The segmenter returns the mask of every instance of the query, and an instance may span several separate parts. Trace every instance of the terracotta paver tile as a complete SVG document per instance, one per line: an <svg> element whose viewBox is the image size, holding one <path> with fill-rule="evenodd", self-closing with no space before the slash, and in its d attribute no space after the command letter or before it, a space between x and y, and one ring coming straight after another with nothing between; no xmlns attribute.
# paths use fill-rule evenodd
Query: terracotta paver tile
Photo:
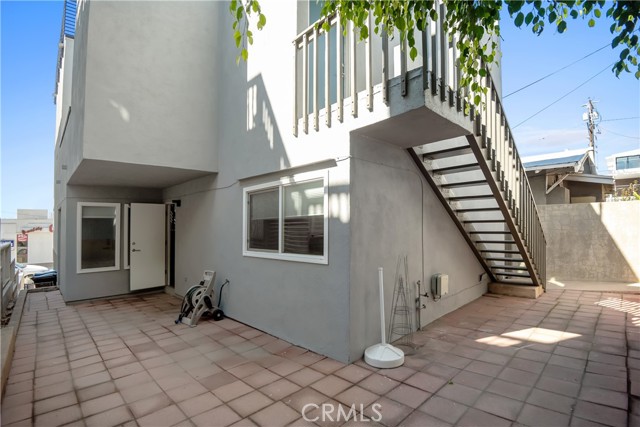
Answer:
<svg viewBox="0 0 640 427"><path fill-rule="evenodd" d="M626 425L627 419L627 415L626 411L597 404L592 402L578 401L573 415L576 417L603 424L613 426L622 426Z"/></svg>
<svg viewBox="0 0 640 427"><path fill-rule="evenodd" d="M122 397L119 393L116 392L111 394L99 397L95 399L89 400L81 403L81 409L84 417L88 417L95 414L123 405L125 403Z"/></svg>
<svg viewBox="0 0 640 427"><path fill-rule="evenodd" d="M268 407L250 416L252 421L261 426L270 426L274 427L285 426L299 418L301 414L292 409L281 402L277 402Z"/></svg>
<svg viewBox="0 0 640 427"><path fill-rule="evenodd" d="M379 374L395 380L401 382L418 372L413 369L402 366L399 367L390 369L385 369L379 372Z"/></svg>
<svg viewBox="0 0 640 427"><path fill-rule="evenodd" d="M626 366L626 357L620 356L594 351L590 351L588 356L588 360L600 363L619 366Z"/></svg>
<svg viewBox="0 0 640 427"><path fill-rule="evenodd" d="M49 367L41 368L37 369L34 371L35 375L36 378L42 376L50 375L53 374L70 370L70 365L67 363L63 364L61 364Z"/></svg>
<svg viewBox="0 0 640 427"><path fill-rule="evenodd" d="M613 365L599 362L589 361L586 368L586 371L592 373L614 377L625 378L627 377L627 369L623 366Z"/></svg>
<svg viewBox="0 0 640 427"><path fill-rule="evenodd" d="M336 371L333 374L352 383L357 383L361 381L373 373L372 371L356 365L349 365Z"/></svg>
<svg viewBox="0 0 640 427"><path fill-rule="evenodd" d="M82 415L79 405L73 405L46 413L35 417L35 425L48 426L57 426L67 424L77 420L81 419Z"/></svg>
<svg viewBox="0 0 640 427"><path fill-rule="evenodd" d="M100 372L73 379L73 383L75 388L79 389L84 388L112 380L109 374L106 370L102 372Z"/></svg>
<svg viewBox="0 0 640 427"><path fill-rule="evenodd" d="M153 412L141 418L137 418L136 420L140 427L146 427L144 426L155 427L165 425L173 425L180 422L186 418L183 412L176 405L172 405ZM213 419L210 418L210 426Z"/></svg>
<svg viewBox="0 0 640 427"><path fill-rule="evenodd" d="M130 363L130 364L122 365L117 367L109 368L109 372L112 378L116 379L146 370L139 362Z"/></svg>
<svg viewBox="0 0 640 427"><path fill-rule="evenodd" d="M532 386L538 381L539 374L520 370L511 368L504 368L502 372L498 376L498 378L507 381L526 386Z"/></svg>
<svg viewBox="0 0 640 427"><path fill-rule="evenodd" d="M239 421L241 417L226 405L222 405L197 416L191 418L191 420L196 426L209 427L213 425L223 427L228 426Z"/></svg>
<svg viewBox="0 0 640 427"><path fill-rule="evenodd" d="M530 349L520 349L515 355L516 358L520 358L524 359L529 360L545 363L548 361L551 356L551 354Z"/></svg>
<svg viewBox="0 0 640 427"><path fill-rule="evenodd" d="M47 386L34 389L34 398L36 401L44 399L55 396L61 394L73 391L74 387L72 381L66 381L54 384ZM9 392L9 385L7 388L7 395Z"/></svg>
<svg viewBox="0 0 640 427"><path fill-rule="evenodd" d="M314 404L319 405L328 400L328 397L313 389L306 387L288 396L282 400L284 403L295 410L300 413L305 405L310 404Z"/></svg>
<svg viewBox="0 0 640 427"><path fill-rule="evenodd" d="M524 402L522 402L502 396L496 395L491 393L485 392L478 399L474 405L474 407L481 410L498 416L506 419L515 420Z"/></svg>
<svg viewBox="0 0 640 427"><path fill-rule="evenodd" d="M149 382L138 385L121 390L120 389L120 393L126 403L131 403L141 399L161 393L162 393L162 389L154 382Z"/></svg>
<svg viewBox="0 0 640 427"><path fill-rule="evenodd" d="M244 418L272 404L274 401L258 391L254 391L227 403L237 414Z"/></svg>
<svg viewBox="0 0 640 427"><path fill-rule="evenodd" d="M27 391L33 390L33 386L34 382L33 380L27 380L16 383L8 384L6 390L6 395L10 395L20 393Z"/></svg>
<svg viewBox="0 0 640 427"><path fill-rule="evenodd" d="M221 359L215 362L216 364L224 370L228 371L233 368L244 364L248 362L248 360L240 355L234 354L234 355Z"/></svg>
<svg viewBox="0 0 640 427"><path fill-rule="evenodd" d="M462 371L451 380L455 384L460 384L477 389L482 390L486 388L493 380L493 377L488 376L467 371Z"/></svg>
<svg viewBox="0 0 640 427"><path fill-rule="evenodd" d="M515 357L515 358L511 359L507 366L511 368L520 370L525 371L536 374L540 374L543 370L546 364L544 363L525 359Z"/></svg>
<svg viewBox="0 0 640 427"><path fill-rule="evenodd" d="M609 390L585 386L583 386L580 392L578 399L588 401L626 410L628 407L628 394L610 390Z"/></svg>
<svg viewBox="0 0 640 427"><path fill-rule="evenodd" d="M304 368L295 372L291 374L286 377L287 379L301 387L305 387L323 378L325 375L321 373L310 368L304 367Z"/></svg>
<svg viewBox="0 0 640 427"><path fill-rule="evenodd" d="M31 418L34 405L30 402L16 406L8 407L3 405L1 413L2 425L8 424Z"/></svg>
<svg viewBox="0 0 640 427"><path fill-rule="evenodd" d="M184 373L184 369L181 366L174 362L174 363L169 364L149 369L148 372L156 381L162 378L170 376L181 375Z"/></svg>
<svg viewBox="0 0 640 427"><path fill-rule="evenodd" d="M229 373L233 374L236 378L242 379L265 369L261 366L254 362L247 362L227 370Z"/></svg>
<svg viewBox="0 0 640 427"><path fill-rule="evenodd" d="M325 374L330 374L346 366L345 364L334 360L329 358L325 358L311 365L310 368Z"/></svg>
<svg viewBox="0 0 640 427"><path fill-rule="evenodd" d="M210 410L216 407L221 405L223 403L217 397L210 392L203 393L204 394L184 400L178 404L181 410L190 418L202 413Z"/></svg>
<svg viewBox="0 0 640 427"><path fill-rule="evenodd" d="M462 417L458 422L456 426L465 427L508 427L512 424L510 421L492 414L474 408L470 408Z"/></svg>
<svg viewBox="0 0 640 427"><path fill-rule="evenodd" d="M359 408L362 406L368 406L372 403L380 398L380 396L356 385L344 391L335 396L335 400L349 407L353 405Z"/></svg>
<svg viewBox="0 0 640 427"><path fill-rule="evenodd" d="M451 424L433 417L421 411L417 410L403 420L399 425L405 427L423 427L427 426L432 427L446 427L451 426ZM392 423L387 425L392 426Z"/></svg>
<svg viewBox="0 0 640 427"><path fill-rule="evenodd" d="M475 360L502 366L506 365L510 361L510 357L505 355L496 353L491 351L486 351L479 355Z"/></svg>
<svg viewBox="0 0 640 427"><path fill-rule="evenodd" d="M104 360L98 355L95 355L76 360L70 362L69 365L71 369L75 369L83 366L90 365L96 363L101 362Z"/></svg>
<svg viewBox="0 0 640 427"><path fill-rule="evenodd" d="M20 382L24 381L33 380L35 371L31 370L29 370L29 371L21 373L14 374L13 372L9 372L9 376L7 380L7 384L11 384Z"/></svg>
<svg viewBox="0 0 640 427"><path fill-rule="evenodd" d="M578 394L581 385L574 382L566 381L560 379L556 379L551 377L542 376L538 381L535 386L535 387L539 389L556 393L571 397L576 397Z"/></svg>
<svg viewBox="0 0 640 427"><path fill-rule="evenodd" d="M274 401L280 400L289 395L301 389L301 387L294 383L288 380L283 378L267 385L259 389L261 392L271 399L276 400Z"/></svg>
<svg viewBox="0 0 640 427"><path fill-rule="evenodd" d="M332 397L345 390L352 385L351 383L333 375L329 375L324 378L318 381L311 385L311 387L327 396Z"/></svg>
<svg viewBox="0 0 640 427"><path fill-rule="evenodd" d="M169 355L163 354L152 358L145 359L140 362L146 369L150 369L169 364L174 363L174 361Z"/></svg>
<svg viewBox="0 0 640 427"><path fill-rule="evenodd" d="M399 422L407 417L414 409L385 397L382 397L364 408L364 414L370 419L382 425L391 426L399 425ZM359 405L355 409L360 410Z"/></svg>
<svg viewBox="0 0 640 427"><path fill-rule="evenodd" d="M249 385L239 380L234 382L233 382L213 390L213 392L218 398L224 402L227 402L241 396L242 396L254 390Z"/></svg>
<svg viewBox="0 0 640 427"><path fill-rule="evenodd" d="M607 376L589 373L585 373L582 381L582 385L585 386L600 388L617 391L625 393L627 392L627 382L626 378L610 377Z"/></svg>
<svg viewBox="0 0 640 427"><path fill-rule="evenodd" d="M379 395L383 395L399 385L400 383L397 381L379 374L378 373L374 373L367 377L358 384L359 386L372 392Z"/></svg>
<svg viewBox="0 0 640 427"><path fill-rule="evenodd" d="M187 399L200 395L208 391L207 389L203 387L200 383L192 380L192 381L183 385L167 390L166 393L174 402L180 402Z"/></svg>
<svg viewBox="0 0 640 427"><path fill-rule="evenodd" d="M123 390L127 388L139 385L145 383L150 382L154 380L147 372L140 372L131 375L119 378L114 381L119 390Z"/></svg>
<svg viewBox="0 0 640 427"><path fill-rule="evenodd" d="M233 382L237 381L237 378L230 374L226 372L220 372L197 380L208 390L214 390L220 387Z"/></svg>
<svg viewBox="0 0 640 427"><path fill-rule="evenodd" d="M486 391L490 392L514 399L524 401L531 391L532 387L509 382L504 380L496 379L487 387Z"/></svg>
<svg viewBox="0 0 640 427"><path fill-rule="evenodd" d="M270 367L268 369L277 374L283 377L287 376L297 371L301 370L305 366L290 360L286 360L278 364Z"/></svg>
<svg viewBox="0 0 640 427"><path fill-rule="evenodd" d="M106 370L105 363L100 362L88 365L71 370L71 375L75 378L79 378L88 375L104 371Z"/></svg>
<svg viewBox="0 0 640 427"><path fill-rule="evenodd" d="M570 415L573 411L576 402L575 398L564 396L547 391L537 389L533 389L526 402L536 406L563 413Z"/></svg>
<svg viewBox="0 0 640 427"><path fill-rule="evenodd" d="M84 419L87 427L106 427L123 425L123 427L129 422L133 421L133 416L130 410L125 406L120 406L92 416ZM129 424L137 427L137 423L133 422Z"/></svg>
<svg viewBox="0 0 640 427"><path fill-rule="evenodd" d="M414 409L421 405L428 398L432 395L432 394L408 385L406 384L401 384L391 391L387 393L385 397L389 398L410 407Z"/></svg>
<svg viewBox="0 0 640 427"><path fill-rule="evenodd" d="M161 388L165 391L191 383L198 382L188 375L180 374L175 374L160 378L155 380Z"/></svg>
<svg viewBox="0 0 640 427"><path fill-rule="evenodd" d="M502 365L498 365L482 361L475 360L468 364L464 369L464 370L488 376L495 377L502 371L503 367Z"/></svg>
<svg viewBox="0 0 640 427"><path fill-rule="evenodd" d="M456 422L466 411L468 407L460 403L450 400L442 398L437 396L433 396L420 406L418 410L422 411L432 416L452 424Z"/></svg>
<svg viewBox="0 0 640 427"><path fill-rule="evenodd" d="M158 394L141 399L134 402L128 405L132 412L136 418L140 418L148 414L153 413L169 406L173 403L164 393L158 393Z"/></svg>
<svg viewBox="0 0 640 427"><path fill-rule="evenodd" d="M7 408L17 406L28 403L32 403L34 400L34 394L32 390L29 390L24 392L5 396L2 400L2 405Z"/></svg>
<svg viewBox="0 0 640 427"><path fill-rule="evenodd" d="M129 356L124 356L104 361L105 366L109 369L110 369L137 362L139 360L133 355L127 355Z"/></svg>
<svg viewBox="0 0 640 427"><path fill-rule="evenodd" d="M34 406L34 414L38 415L69 406L77 404L78 402L75 392L70 392L42 400L37 401ZM4 401L3 404L7 404Z"/></svg>
<svg viewBox="0 0 640 427"><path fill-rule="evenodd" d="M418 372L405 380L405 383L428 392L433 393L437 392L437 391L448 382L442 378L434 376L422 372Z"/></svg>
<svg viewBox="0 0 640 427"><path fill-rule="evenodd" d="M268 370L257 371L256 373L244 378L243 381L255 388L259 388L276 381L280 379L280 376Z"/></svg>
<svg viewBox="0 0 640 427"><path fill-rule="evenodd" d="M443 387L438 391L437 396L438 396L464 404L470 406L474 404L478 397L481 393L481 391L461 384L451 383L453 384L448 384Z"/></svg>

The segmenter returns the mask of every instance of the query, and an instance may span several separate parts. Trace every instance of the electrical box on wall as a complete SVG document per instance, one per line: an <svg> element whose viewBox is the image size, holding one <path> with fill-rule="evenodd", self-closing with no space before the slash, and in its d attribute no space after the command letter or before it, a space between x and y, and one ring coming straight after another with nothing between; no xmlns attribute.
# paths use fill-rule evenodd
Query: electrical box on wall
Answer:
<svg viewBox="0 0 640 427"><path fill-rule="evenodd" d="M438 273L433 275L431 279L431 290L434 298L438 298L448 294L449 290L449 275L445 274Z"/></svg>

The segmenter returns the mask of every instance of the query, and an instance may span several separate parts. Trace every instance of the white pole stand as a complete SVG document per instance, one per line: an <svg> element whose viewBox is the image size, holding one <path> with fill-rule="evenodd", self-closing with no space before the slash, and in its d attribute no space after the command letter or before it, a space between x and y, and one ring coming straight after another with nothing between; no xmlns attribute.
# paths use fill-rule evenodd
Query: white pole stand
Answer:
<svg viewBox="0 0 640 427"><path fill-rule="evenodd" d="M365 350L365 362L371 366L378 368L393 368L401 366L404 362L404 355L403 351L395 347L390 344L386 343L385 324L383 274L383 268L379 266L378 271L379 283L380 305L381 339L381 343L371 346Z"/></svg>

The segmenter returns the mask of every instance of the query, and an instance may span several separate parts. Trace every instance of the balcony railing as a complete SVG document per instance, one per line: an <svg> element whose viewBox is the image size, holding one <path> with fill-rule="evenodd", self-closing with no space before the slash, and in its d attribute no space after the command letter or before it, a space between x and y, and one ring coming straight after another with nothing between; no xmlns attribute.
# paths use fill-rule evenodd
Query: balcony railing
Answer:
<svg viewBox="0 0 640 427"><path fill-rule="evenodd" d="M9 302L15 299L17 292L17 284L15 266L15 261L11 259L11 247L10 243L3 243L0 247L0 273L1 295L2 293L0 318L4 319L7 313L7 309Z"/></svg>
<svg viewBox="0 0 640 427"><path fill-rule="evenodd" d="M545 254L546 242L531 190L496 86L487 66L487 75L476 80L487 92L481 93L482 105L478 107L466 103L476 95L470 88L460 86L461 77L458 63L457 36L443 31L443 20L446 10L441 3L437 21L429 20L425 31L415 31L417 55L414 61L409 58L406 42L401 45L399 37L388 37L385 31L377 36L372 30L363 42L351 23L345 33L337 16L322 19L299 34L294 41L294 66L293 133L298 137L300 129L307 134L311 125L315 131L320 131L320 117L324 116L325 126L332 127L334 119L341 123L345 117L345 107L350 107L350 114L357 118L360 107L359 100L365 99L367 110L374 110L374 95L378 95L384 104L388 104L390 82L399 83L401 96L407 96L409 72L418 73L421 77L425 100L437 101L466 118L473 124L469 128L476 138L478 157L482 156L510 214L511 228L520 238L522 256L535 284L545 284ZM325 22L329 22L329 31L322 28ZM372 28L370 15L368 28Z"/></svg>
<svg viewBox="0 0 640 427"><path fill-rule="evenodd" d="M58 94L58 89L62 65L62 61L64 57L65 38L69 38L73 39L75 36L77 8L77 0L65 0L62 17L61 32L59 40L57 62L55 90L54 94ZM54 104L56 100L54 95Z"/></svg>

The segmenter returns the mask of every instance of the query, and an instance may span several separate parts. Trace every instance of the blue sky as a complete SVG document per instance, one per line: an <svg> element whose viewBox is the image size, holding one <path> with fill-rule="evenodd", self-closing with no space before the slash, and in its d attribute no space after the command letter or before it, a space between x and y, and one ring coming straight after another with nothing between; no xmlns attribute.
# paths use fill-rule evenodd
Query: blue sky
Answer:
<svg viewBox="0 0 640 427"><path fill-rule="evenodd" d="M5 218L15 217L17 208L32 208L53 209L53 163L55 112L52 95L54 90L57 50L62 10L62 1L4 1L0 3L1 35L1 112L0 116L1 160L1 180L0 215ZM617 78L607 69L588 83L539 115L514 129L515 138L521 154L526 155L587 147L587 128L582 120L583 106L589 97L594 100L603 120L597 143L597 158L600 171L605 171L605 157L615 152L640 148L640 83L629 73ZM567 33L559 35L550 25L539 38L526 29L516 29L509 19L502 19L503 96L592 52L610 42L609 24L599 20L594 28L588 28L585 20L570 21ZM514 126L586 81L616 59L619 53L607 48L525 90L503 99L510 124ZM636 117L630 120L607 120Z"/></svg>

